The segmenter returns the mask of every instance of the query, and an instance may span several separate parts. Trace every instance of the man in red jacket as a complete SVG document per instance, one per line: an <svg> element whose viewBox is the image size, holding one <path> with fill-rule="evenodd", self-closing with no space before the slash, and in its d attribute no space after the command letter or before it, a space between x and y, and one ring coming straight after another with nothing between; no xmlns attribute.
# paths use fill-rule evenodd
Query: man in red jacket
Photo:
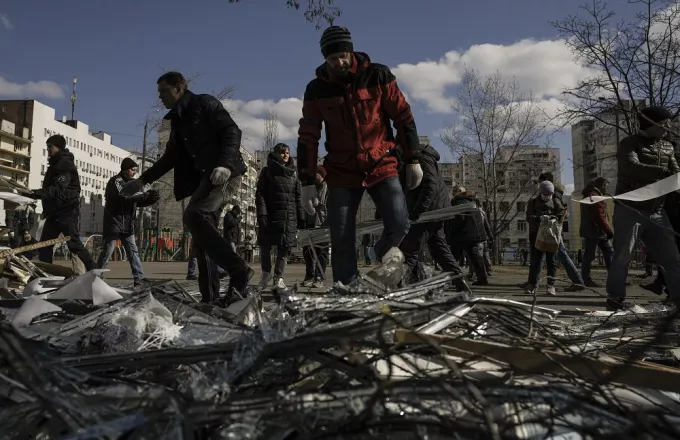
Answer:
<svg viewBox="0 0 680 440"><path fill-rule="evenodd" d="M406 186L408 190L417 187L422 179L422 170L418 162L421 151L416 127L410 107L387 66L372 62L367 54L354 51L350 33L346 28L332 26L324 31L320 43L325 62L316 69L316 78L310 82L305 90L298 144L298 169L302 186L302 203L308 213L312 214L319 199L314 185L322 126L325 132L327 154L324 163L328 188L328 216L330 225L334 281L346 284L354 280L357 273L357 257L355 252L356 216L363 194L367 190L383 219L384 231L375 248L378 259L399 252L397 248L409 230L408 211L398 175L401 159L406 165ZM390 119L394 123L404 154L398 154Z"/></svg>
<svg viewBox="0 0 680 440"><path fill-rule="evenodd" d="M592 279L590 275L592 262L595 258L597 246L601 249L602 255L607 269L609 269L613 255L613 248L610 241L613 237L613 232L609 222L606 205L603 200L602 202L591 204L580 204L581 213L580 226L580 235L584 240L584 251L582 267L582 277L586 286L591 287L600 287ZM606 193L609 181L603 177L598 177L583 189L582 194L585 199L594 196L600 196Z"/></svg>

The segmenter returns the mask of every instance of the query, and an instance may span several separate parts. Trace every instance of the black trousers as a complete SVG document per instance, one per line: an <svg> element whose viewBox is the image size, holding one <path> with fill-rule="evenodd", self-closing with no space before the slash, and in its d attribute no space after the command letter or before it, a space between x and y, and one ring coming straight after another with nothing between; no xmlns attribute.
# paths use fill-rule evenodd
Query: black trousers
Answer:
<svg viewBox="0 0 680 440"><path fill-rule="evenodd" d="M79 225L79 212L72 213L63 213L46 219L41 236L41 241L51 240L59 237L60 234L72 237L66 243L68 248L71 253L77 255L84 265L87 272L95 268L95 264L90 254L85 248L80 238ZM51 246L39 249L39 260L48 263L53 263L53 247Z"/></svg>
<svg viewBox="0 0 680 440"><path fill-rule="evenodd" d="M463 252L467 253L468 263L470 267L476 275L479 281L487 280L488 274L487 274L483 256L483 242L458 242L453 247L454 254L458 259Z"/></svg>
<svg viewBox="0 0 680 440"><path fill-rule="evenodd" d="M407 275L410 279L409 282L419 280L420 276L416 274L418 267L418 261L426 243L434 261L441 267L443 272L451 272L457 274L462 273L461 269L453 255L449 246L446 240L444 229L444 221L440 222L432 222L412 225L407 235L400 245L400 249L404 255L407 268Z"/></svg>
<svg viewBox="0 0 680 440"><path fill-rule="evenodd" d="M323 243L312 246L305 246L303 249L303 254L305 261L306 269L305 280L324 280L329 256L329 243Z"/></svg>
<svg viewBox="0 0 680 440"><path fill-rule="evenodd" d="M222 236L217 228L220 210L223 204L224 196L222 192L224 186L215 186L208 179L204 179L192 196L183 214L183 221L187 228L192 233L193 244L196 248L199 272L199 289L203 302L213 302L219 298L220 284L218 266L227 271L231 277L242 273L248 269L246 262L236 253L232 245Z"/></svg>

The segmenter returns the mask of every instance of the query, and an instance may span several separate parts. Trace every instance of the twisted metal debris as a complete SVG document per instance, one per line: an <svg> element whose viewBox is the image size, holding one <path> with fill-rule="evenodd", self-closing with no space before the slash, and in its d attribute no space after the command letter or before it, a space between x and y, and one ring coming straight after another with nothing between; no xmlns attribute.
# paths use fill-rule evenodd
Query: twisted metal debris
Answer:
<svg viewBox="0 0 680 440"><path fill-rule="evenodd" d="M448 290L453 277L445 273L404 289L387 289L377 278L363 277L350 286L336 285L326 294L306 294L294 289L265 295L255 292L226 310L198 305L192 296L174 282L161 283L98 307L83 301L59 302L60 311L36 316L28 326L15 327L8 322L21 304L0 302L0 310L7 321L0 323L0 415L3 439L352 439L502 439L587 438L680 439L680 370L676 369L677 328L672 314L662 307L637 314L562 316L555 310L499 298L482 298Z"/></svg>

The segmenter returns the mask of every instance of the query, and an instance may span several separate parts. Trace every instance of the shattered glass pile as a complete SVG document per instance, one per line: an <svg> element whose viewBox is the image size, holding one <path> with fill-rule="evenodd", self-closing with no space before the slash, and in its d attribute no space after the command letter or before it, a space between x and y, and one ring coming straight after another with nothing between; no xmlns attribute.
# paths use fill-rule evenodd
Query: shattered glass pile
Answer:
<svg viewBox="0 0 680 440"><path fill-rule="evenodd" d="M450 275L438 275L404 289L389 289L384 286L400 276L400 266L378 268L349 286L336 285L326 294L306 293L295 289L262 294L255 292L224 310L202 305L176 281L163 281L136 291L112 288L90 272L69 282L44 280L19 299L0 301L0 416L2 439L417 439L584 439L589 438L680 439L680 370L675 369L678 341L676 325L665 309L614 315L586 314L565 319L551 309L498 298L482 298L449 290Z"/></svg>

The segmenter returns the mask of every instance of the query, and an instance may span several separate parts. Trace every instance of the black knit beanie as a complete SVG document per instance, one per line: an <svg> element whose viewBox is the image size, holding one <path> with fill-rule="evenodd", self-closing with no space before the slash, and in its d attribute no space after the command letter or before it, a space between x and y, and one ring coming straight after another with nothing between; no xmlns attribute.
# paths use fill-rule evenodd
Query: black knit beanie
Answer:
<svg viewBox="0 0 680 440"><path fill-rule="evenodd" d="M654 123L658 123L665 120L669 120L673 118L671 112L664 108L659 106L650 106L642 109L638 118L639 122L640 129L643 130L648 128L654 125Z"/></svg>
<svg viewBox="0 0 680 440"><path fill-rule="evenodd" d="M123 171L138 167L138 164L132 159L128 157L127 157L122 160L121 165L121 171Z"/></svg>
<svg viewBox="0 0 680 440"><path fill-rule="evenodd" d="M66 146L66 139L61 135L51 135L46 141L46 145L51 145L56 147L59 149L64 149Z"/></svg>
<svg viewBox="0 0 680 440"><path fill-rule="evenodd" d="M350 32L346 27L332 26L324 30L320 41L321 51L324 58L326 58L333 53L346 52L353 52L354 50Z"/></svg>

